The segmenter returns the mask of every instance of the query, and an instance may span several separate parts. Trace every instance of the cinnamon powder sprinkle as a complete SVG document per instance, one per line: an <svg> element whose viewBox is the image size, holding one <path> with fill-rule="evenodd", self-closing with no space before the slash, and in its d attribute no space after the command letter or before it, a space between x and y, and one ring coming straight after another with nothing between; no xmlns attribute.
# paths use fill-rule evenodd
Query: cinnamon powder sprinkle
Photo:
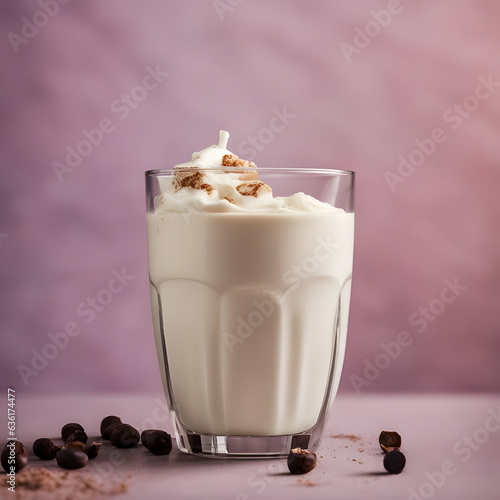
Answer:
<svg viewBox="0 0 500 500"><path fill-rule="evenodd" d="M223 156L222 161L222 166L231 167L245 167L256 168L256 167L255 163L247 160L240 159L237 155L232 154L228 154Z"/></svg>
<svg viewBox="0 0 500 500"><path fill-rule="evenodd" d="M212 186L204 182L204 174L198 170L194 172L176 172L174 177L173 184L175 191L178 191L183 188L188 187L204 190L209 194L211 193L213 189Z"/></svg>
<svg viewBox="0 0 500 500"><path fill-rule="evenodd" d="M297 479L297 483L300 485L307 486L317 486L318 484L319 483L309 480L307 480Z"/></svg>
<svg viewBox="0 0 500 500"><path fill-rule="evenodd" d="M357 442L357 441L361 440L361 437L353 434L340 434L336 435L330 435L331 438L338 439L345 439L349 440L353 442Z"/></svg>
<svg viewBox="0 0 500 500"><path fill-rule="evenodd" d="M121 479L103 478L99 474L85 473L73 471L67 471L52 470L45 467L31 467L23 470L15 475L15 498L21 500L73 500L79 498L84 498L90 500L101 498L107 496L117 495L128 491L128 486L125 480ZM7 475L2 481L2 486L9 486Z"/></svg>
<svg viewBox="0 0 500 500"><path fill-rule="evenodd" d="M258 197L263 190L267 190L272 193L272 191L269 185L261 181L252 181L241 184L236 187L236 189L241 195Z"/></svg>

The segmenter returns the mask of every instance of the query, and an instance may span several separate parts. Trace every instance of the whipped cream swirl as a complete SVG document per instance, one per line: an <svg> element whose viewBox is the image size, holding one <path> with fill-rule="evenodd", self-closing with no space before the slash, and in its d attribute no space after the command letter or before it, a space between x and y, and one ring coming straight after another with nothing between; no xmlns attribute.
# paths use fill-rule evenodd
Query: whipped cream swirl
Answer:
<svg viewBox="0 0 500 500"><path fill-rule="evenodd" d="M222 129L219 134L219 142L191 155L191 160L174 166L174 175L169 177L159 177L161 193L155 200L155 209L156 213L217 212L268 212L272 213L291 212L323 212L336 213L344 211L300 192L288 197L274 197L270 186L258 179L258 169L254 163L240 159L227 149L229 133Z"/></svg>

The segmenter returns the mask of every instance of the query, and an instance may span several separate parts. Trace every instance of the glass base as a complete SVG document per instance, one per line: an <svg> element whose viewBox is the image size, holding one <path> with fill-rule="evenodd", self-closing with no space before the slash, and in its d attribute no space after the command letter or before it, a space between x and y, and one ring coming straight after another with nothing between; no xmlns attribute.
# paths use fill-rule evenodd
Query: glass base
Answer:
<svg viewBox="0 0 500 500"><path fill-rule="evenodd" d="M310 436L301 435L263 436L224 436L193 434L188 434L187 439L182 438L177 440L180 451L190 454L212 458L268 459L273 458L286 458L292 448L298 447L307 448L310 440Z"/></svg>
<svg viewBox="0 0 500 500"><path fill-rule="evenodd" d="M185 430L174 417L173 419L177 444L180 451L188 454L212 458L249 459L259 459L284 458L288 456L291 449L298 447L315 451L319 444L321 431L317 429L312 429L304 433L288 435L264 436L235 436L200 434Z"/></svg>

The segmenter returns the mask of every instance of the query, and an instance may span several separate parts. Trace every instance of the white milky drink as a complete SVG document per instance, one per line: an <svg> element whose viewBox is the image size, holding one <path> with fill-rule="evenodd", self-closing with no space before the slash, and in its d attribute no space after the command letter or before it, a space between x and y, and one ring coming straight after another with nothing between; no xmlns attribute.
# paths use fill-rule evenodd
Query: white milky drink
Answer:
<svg viewBox="0 0 500 500"><path fill-rule="evenodd" d="M182 164L177 172L197 173L208 149L212 166L203 165L203 176L195 179L180 177L175 181L176 171L161 179L153 209L147 214L148 256L154 329L161 374L180 448L184 451L202 452L204 436L210 436L209 454L229 454L226 444L220 448L220 436L242 437L312 435L312 430L319 427L319 434L339 383L345 349L353 257L354 215L302 193L286 197L274 197L269 187L255 177L254 165L243 165L241 170L221 165L222 154L231 154L220 144L193 155L195 165ZM250 451L248 455L266 455L266 450ZM193 442L198 443L199 449L189 449Z"/></svg>

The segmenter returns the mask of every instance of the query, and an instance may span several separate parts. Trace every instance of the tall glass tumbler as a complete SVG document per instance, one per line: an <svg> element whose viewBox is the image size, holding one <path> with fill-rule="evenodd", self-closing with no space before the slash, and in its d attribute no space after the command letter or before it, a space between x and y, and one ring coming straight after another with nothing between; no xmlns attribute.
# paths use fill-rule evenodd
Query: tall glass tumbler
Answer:
<svg viewBox="0 0 500 500"><path fill-rule="evenodd" d="M324 210L319 203L284 211L247 210L239 211L183 210L155 211L155 198L168 195L163 188L171 181L174 170L146 171L148 259L154 332L162 381L179 448L183 452L205 456L234 458L285 457L294 446L317 450L339 384L345 351L352 272L354 228L354 172L323 169L258 168L259 179L272 186L274 196L285 197L302 192L338 209ZM221 173L242 172L241 168L224 168Z"/></svg>

